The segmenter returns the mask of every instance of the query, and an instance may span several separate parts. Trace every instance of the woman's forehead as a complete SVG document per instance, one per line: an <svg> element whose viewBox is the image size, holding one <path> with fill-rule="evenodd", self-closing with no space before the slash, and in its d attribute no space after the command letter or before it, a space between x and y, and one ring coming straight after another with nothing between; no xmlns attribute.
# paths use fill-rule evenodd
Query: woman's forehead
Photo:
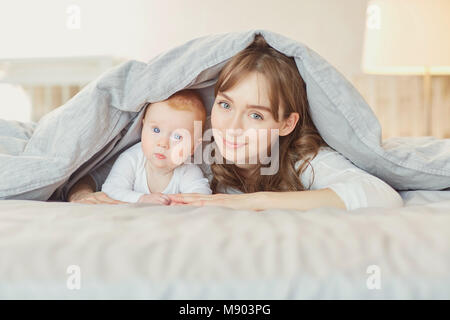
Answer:
<svg viewBox="0 0 450 320"><path fill-rule="evenodd" d="M233 87L227 90L217 93L224 95L232 100L237 103L238 102L251 105L260 105L270 107L269 93L269 89L268 82L263 74L256 72L251 72L238 81Z"/></svg>

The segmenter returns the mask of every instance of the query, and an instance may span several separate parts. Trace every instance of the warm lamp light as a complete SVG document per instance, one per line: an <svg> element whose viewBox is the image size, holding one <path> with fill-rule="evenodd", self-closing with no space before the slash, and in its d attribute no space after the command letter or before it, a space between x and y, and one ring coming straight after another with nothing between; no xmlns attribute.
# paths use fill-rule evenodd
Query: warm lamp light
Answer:
<svg viewBox="0 0 450 320"><path fill-rule="evenodd" d="M362 68L363 72L373 74L418 75L424 75L424 105L427 115L426 123L428 135L431 131L430 115L431 105L431 75L444 74L450 74L450 0L372 0L368 2L365 38L363 51Z"/></svg>

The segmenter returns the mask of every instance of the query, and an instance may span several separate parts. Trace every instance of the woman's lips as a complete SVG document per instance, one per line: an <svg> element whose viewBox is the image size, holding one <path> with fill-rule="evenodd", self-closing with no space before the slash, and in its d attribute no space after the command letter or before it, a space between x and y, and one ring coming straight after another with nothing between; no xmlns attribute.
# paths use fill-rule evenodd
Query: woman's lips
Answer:
<svg viewBox="0 0 450 320"><path fill-rule="evenodd" d="M232 148L236 149L241 147L245 145L247 143L233 143L228 141L224 138L223 137L223 141L225 145L231 148Z"/></svg>
<svg viewBox="0 0 450 320"><path fill-rule="evenodd" d="M166 156L160 153L156 153L154 154L156 158L161 159L165 159L166 157Z"/></svg>

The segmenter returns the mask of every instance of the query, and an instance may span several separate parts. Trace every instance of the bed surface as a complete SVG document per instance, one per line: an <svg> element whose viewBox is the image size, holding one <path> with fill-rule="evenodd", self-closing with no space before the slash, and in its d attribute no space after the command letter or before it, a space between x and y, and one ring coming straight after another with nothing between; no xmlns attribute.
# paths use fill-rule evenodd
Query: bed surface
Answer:
<svg viewBox="0 0 450 320"><path fill-rule="evenodd" d="M0 200L0 298L49 299L114 299L118 298L151 299L367 299L450 298L450 191L403 191L405 207L396 209L364 208L348 212L340 209L320 208L307 211L281 210L269 210L261 212L240 211L219 207L167 207L144 204L111 205L87 205L70 203L15 200ZM69 275L66 270L71 264L81 267L81 289L69 290L66 285ZM371 275L366 272L370 265L379 266L381 289L369 290L366 283Z"/></svg>

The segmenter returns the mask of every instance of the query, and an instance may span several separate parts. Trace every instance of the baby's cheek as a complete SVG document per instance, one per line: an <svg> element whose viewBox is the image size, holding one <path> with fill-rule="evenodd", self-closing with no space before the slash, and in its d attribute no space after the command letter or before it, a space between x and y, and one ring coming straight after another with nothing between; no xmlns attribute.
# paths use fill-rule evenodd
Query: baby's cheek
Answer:
<svg viewBox="0 0 450 320"><path fill-rule="evenodd" d="M145 139L141 139L142 145L142 149L144 153L144 154L148 155L152 153L153 149L152 144L148 141Z"/></svg>
<svg viewBox="0 0 450 320"><path fill-rule="evenodd" d="M177 153L178 158L177 161L177 162L181 164L183 162L184 158L184 150L181 148Z"/></svg>
<svg viewBox="0 0 450 320"><path fill-rule="evenodd" d="M171 152L171 159L172 163L176 164L177 165L181 164L181 162L183 151L179 146L176 146Z"/></svg>

